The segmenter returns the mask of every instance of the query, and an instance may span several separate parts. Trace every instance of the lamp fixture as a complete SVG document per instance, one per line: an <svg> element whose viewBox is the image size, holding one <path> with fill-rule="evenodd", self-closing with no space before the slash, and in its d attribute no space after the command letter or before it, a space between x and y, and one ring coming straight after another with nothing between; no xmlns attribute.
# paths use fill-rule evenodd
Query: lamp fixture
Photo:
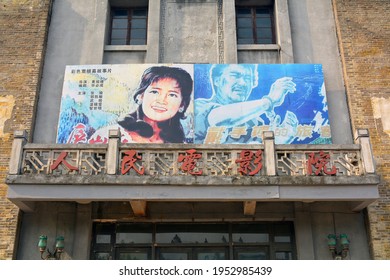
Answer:
<svg viewBox="0 0 390 280"><path fill-rule="evenodd" d="M348 255L349 251L349 247L350 241L348 240L348 236L345 234L341 234L338 236L334 234L329 234L328 237L328 247L331 253L334 260L344 260Z"/></svg>
<svg viewBox="0 0 390 280"><path fill-rule="evenodd" d="M47 236L43 235L40 235L38 245L41 256L41 259L46 260L59 260L61 259L61 255L64 249L64 237L59 235L56 239L55 249L53 253L48 249L46 250L47 244ZM47 252L46 256L44 256L45 251L48 251Z"/></svg>

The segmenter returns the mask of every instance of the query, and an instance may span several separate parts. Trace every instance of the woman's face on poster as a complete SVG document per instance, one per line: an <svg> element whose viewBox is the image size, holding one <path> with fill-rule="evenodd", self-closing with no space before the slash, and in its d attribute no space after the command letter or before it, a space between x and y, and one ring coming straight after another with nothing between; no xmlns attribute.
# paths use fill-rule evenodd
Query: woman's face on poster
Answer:
<svg viewBox="0 0 390 280"><path fill-rule="evenodd" d="M142 108L145 116L151 120L159 122L168 120L175 116L179 109L182 103L182 96L181 89L178 83L175 79L169 78L163 78L152 83L146 88L145 92L141 95L142 101Z"/></svg>

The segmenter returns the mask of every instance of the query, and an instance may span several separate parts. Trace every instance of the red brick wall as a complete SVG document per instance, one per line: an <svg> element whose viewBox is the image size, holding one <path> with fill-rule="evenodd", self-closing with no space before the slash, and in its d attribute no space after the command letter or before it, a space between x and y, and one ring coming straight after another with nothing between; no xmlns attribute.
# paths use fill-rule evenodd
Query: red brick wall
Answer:
<svg viewBox="0 0 390 280"><path fill-rule="evenodd" d="M1 0L0 5L0 260L15 258L15 252L19 212L18 208L6 199L7 187L4 182L8 169L13 135L13 131L25 129L30 132L32 128L43 59L48 25L47 23L51 0Z"/></svg>
<svg viewBox="0 0 390 280"><path fill-rule="evenodd" d="M380 194L381 198L374 204L368 207L368 214L370 241L373 259L390 259L390 133L390 23L389 19L390 0L333 0L339 34L339 38L352 122L353 128L369 128L375 158L377 166L377 172L381 177Z"/></svg>

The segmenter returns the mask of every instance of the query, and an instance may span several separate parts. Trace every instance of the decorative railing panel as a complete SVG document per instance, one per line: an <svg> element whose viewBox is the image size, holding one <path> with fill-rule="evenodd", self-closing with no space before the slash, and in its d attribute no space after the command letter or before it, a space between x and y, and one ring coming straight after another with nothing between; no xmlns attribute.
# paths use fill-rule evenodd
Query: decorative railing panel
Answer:
<svg viewBox="0 0 390 280"><path fill-rule="evenodd" d="M360 152L359 150L345 150L341 151L337 150L322 150L320 151L312 149L314 150L283 150L277 151L277 168L279 176L319 175L340 175L351 176L364 174Z"/></svg>
<svg viewBox="0 0 390 280"><path fill-rule="evenodd" d="M107 145L65 145L57 144L53 145L25 144L25 137L15 137L10 166L10 175L36 174L53 175L106 175L141 176L262 176L358 176L375 173L370 145L367 131L363 129L358 144L346 145L275 145L272 132L264 136L264 145L198 145L170 144L159 145L133 144L120 144L120 137L113 132Z"/></svg>
<svg viewBox="0 0 390 280"><path fill-rule="evenodd" d="M106 167L106 150L98 149L71 149L61 148L60 144L55 148L47 149L31 148L27 147L24 149L21 164L21 174L42 174L65 175L73 174L84 175L91 175L104 174Z"/></svg>

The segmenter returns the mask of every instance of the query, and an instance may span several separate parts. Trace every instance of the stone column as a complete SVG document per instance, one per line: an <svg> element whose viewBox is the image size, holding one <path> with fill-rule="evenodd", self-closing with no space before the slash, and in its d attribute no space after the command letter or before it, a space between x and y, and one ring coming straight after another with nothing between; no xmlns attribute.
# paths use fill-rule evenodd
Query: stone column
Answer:
<svg viewBox="0 0 390 280"><path fill-rule="evenodd" d="M15 131L14 134L14 138L11 151L9 167L9 174L12 175L18 175L20 172L21 167L23 158L23 148L24 146L27 142L27 131L23 130L19 130L21 131Z"/></svg>
<svg viewBox="0 0 390 280"><path fill-rule="evenodd" d="M355 140L361 147L361 156L363 164L363 167L366 174L371 174L375 173L375 167L373 155L372 148L369 137L369 133L368 129L357 129L355 133Z"/></svg>
<svg viewBox="0 0 390 280"><path fill-rule="evenodd" d="M276 176L276 165L275 152L274 132L272 131L264 131L263 134L264 149L265 159L266 175L269 176Z"/></svg>
<svg viewBox="0 0 390 280"><path fill-rule="evenodd" d="M109 130L109 136L107 152L106 164L107 170L107 174L110 175L115 175L117 171L118 167L119 157L119 147L121 136L120 130L119 129L117 130Z"/></svg>

